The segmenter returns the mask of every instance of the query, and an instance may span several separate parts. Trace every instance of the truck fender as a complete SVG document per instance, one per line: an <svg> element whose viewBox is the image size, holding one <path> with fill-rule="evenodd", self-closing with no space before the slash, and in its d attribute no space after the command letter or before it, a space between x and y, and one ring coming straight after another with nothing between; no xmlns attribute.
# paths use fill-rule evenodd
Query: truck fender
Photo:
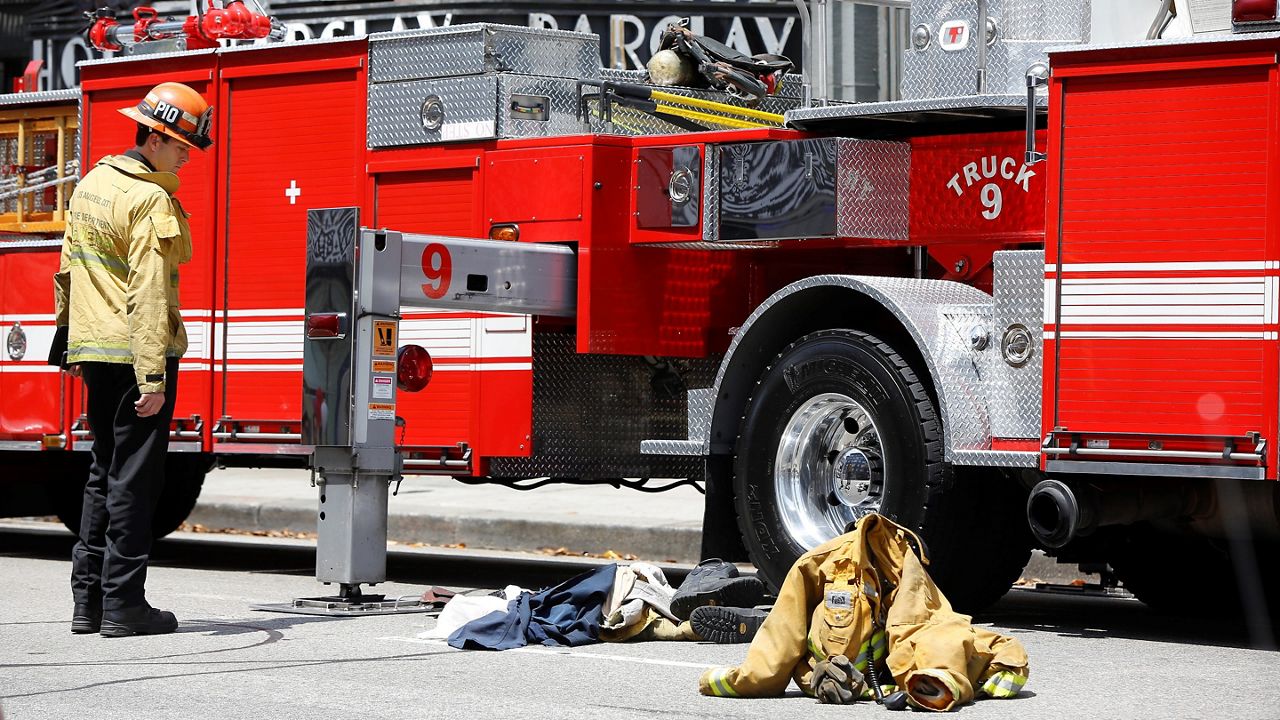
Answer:
<svg viewBox="0 0 1280 720"><path fill-rule="evenodd" d="M767 366L787 344L810 332L831 328L852 328L877 335L901 353L927 377L927 383L936 396L941 417L946 461L961 464L987 464L970 453L990 451L992 438L986 387L980 374L981 361L969 338L974 327L990 332L992 324L992 297L970 286L950 281L846 275L823 275L806 278L782 288L757 307L738 330L726 354L710 391L690 393L690 440L701 443L698 448L703 455L732 454L746 401Z"/></svg>

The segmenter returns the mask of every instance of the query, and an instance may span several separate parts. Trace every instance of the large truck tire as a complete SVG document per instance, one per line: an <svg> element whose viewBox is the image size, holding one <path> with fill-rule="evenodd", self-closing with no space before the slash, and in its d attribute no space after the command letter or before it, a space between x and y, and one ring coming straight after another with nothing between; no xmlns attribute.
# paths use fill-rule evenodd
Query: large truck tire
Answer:
<svg viewBox="0 0 1280 720"><path fill-rule="evenodd" d="M957 610L975 612L1002 597L1023 568L1030 554L1030 539L1021 518L1016 491L1007 500L993 489L1008 490L1012 486L967 474L957 478L943 459L942 430L933 398L907 361L885 342L863 332L840 329L810 333L783 350L763 374L746 405L734 458L734 500L743 541L762 578L775 590L800 554L842 533L861 516L875 511L919 532L925 541L931 574ZM988 513L982 509L994 494L1011 507Z"/></svg>
<svg viewBox="0 0 1280 720"><path fill-rule="evenodd" d="M165 482L152 522L153 537L159 539L175 531L188 518L198 499L206 475L213 465L212 455L171 453L166 457ZM87 480L90 462L88 453L71 453L54 488L54 498L58 518L72 532L78 534L81 522L83 491Z"/></svg>

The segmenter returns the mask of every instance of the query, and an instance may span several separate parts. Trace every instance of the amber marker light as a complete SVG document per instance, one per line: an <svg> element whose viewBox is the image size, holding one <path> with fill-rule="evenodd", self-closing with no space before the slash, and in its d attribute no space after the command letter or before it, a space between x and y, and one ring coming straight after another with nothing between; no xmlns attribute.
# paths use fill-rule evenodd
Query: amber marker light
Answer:
<svg viewBox="0 0 1280 720"><path fill-rule="evenodd" d="M518 241L520 233L518 225L514 224L502 224L492 226L489 232L490 239L511 242Z"/></svg>

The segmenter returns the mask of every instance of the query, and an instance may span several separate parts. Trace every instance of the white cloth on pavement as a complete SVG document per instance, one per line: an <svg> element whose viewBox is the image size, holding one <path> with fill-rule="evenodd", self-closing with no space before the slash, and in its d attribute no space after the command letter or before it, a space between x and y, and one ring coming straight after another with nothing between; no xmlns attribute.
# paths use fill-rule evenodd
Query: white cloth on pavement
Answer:
<svg viewBox="0 0 1280 720"><path fill-rule="evenodd" d="M456 595L447 602L441 612L434 627L418 634L419 639L448 639L454 631L472 621L494 612L505 612L510 602L529 590L513 585L508 585L500 595L489 594L485 595Z"/></svg>

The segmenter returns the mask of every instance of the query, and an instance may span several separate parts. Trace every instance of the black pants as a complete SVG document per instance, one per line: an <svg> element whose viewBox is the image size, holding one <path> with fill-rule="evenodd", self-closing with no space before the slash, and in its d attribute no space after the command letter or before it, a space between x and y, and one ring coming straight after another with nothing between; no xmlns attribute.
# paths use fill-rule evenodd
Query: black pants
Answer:
<svg viewBox="0 0 1280 720"><path fill-rule="evenodd" d="M81 363L87 394L87 415L94 437L90 475L85 489L79 539L72 552L72 589L75 603L96 605L100 599L105 610L117 610L145 604L144 588L152 539L152 519L163 487L166 452L177 387L178 359L170 358L166 364L165 402L158 414L140 419L133 405L140 397L132 364Z"/></svg>

